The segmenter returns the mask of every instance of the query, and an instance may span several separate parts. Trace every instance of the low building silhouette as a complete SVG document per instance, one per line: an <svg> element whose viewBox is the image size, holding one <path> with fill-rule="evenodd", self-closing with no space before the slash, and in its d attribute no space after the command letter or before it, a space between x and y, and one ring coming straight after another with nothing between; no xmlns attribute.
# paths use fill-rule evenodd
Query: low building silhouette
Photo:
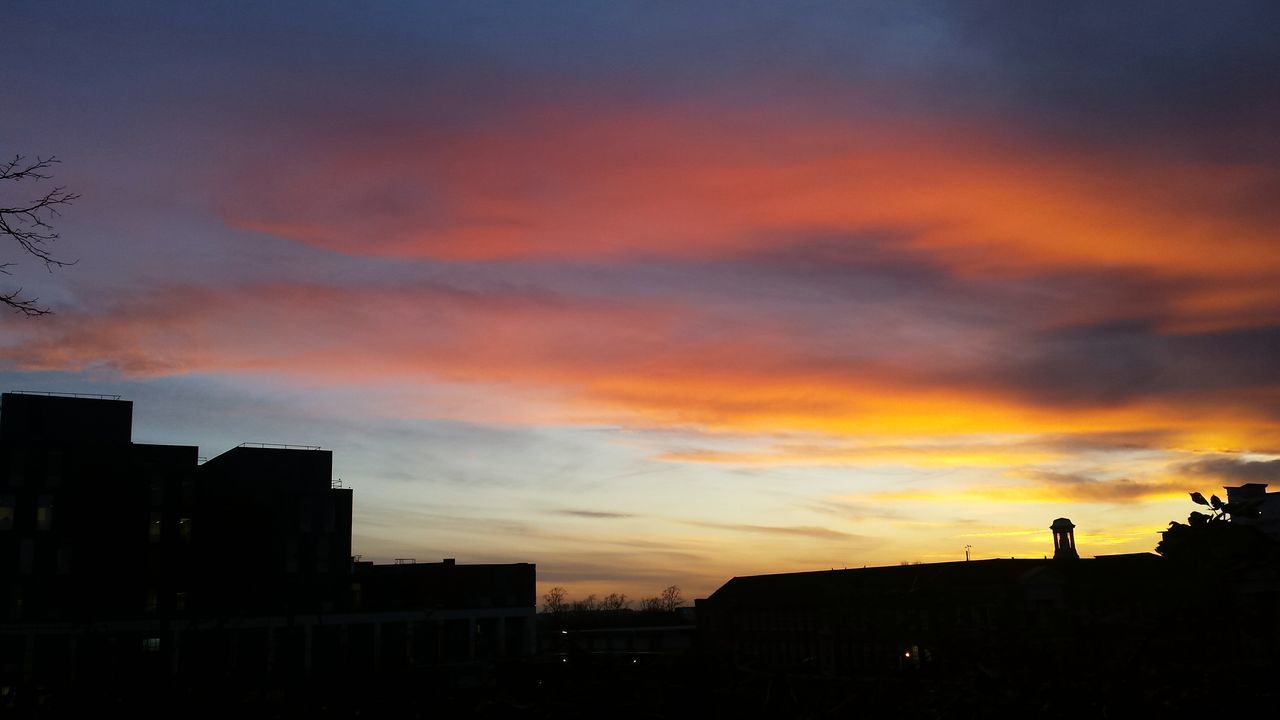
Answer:
<svg viewBox="0 0 1280 720"><path fill-rule="evenodd" d="M1251 552L1209 566L1143 552L1081 559L1076 548L1071 520L1059 518L1051 525L1054 559L998 559L736 577L696 604L699 638L707 663L734 679L721 682L751 691L785 677L788 688L803 687L832 707L857 701L873 716L910 706L912 712L1035 712L1045 716L1071 716L1074 712L1135 707L1155 696L1165 703L1181 697L1196 705L1176 679L1189 671L1221 673L1242 693L1256 693L1280 636L1280 571L1273 552ZM917 693L908 702L894 693ZM776 712L802 712L794 706Z"/></svg>
<svg viewBox="0 0 1280 720"><path fill-rule="evenodd" d="M332 482L332 452L321 448L245 444L201 463L196 447L132 443L132 403L115 397L6 392L0 399L0 710L31 688L94 686L113 689L162 682L181 685L224 680L278 682L294 679L436 671L438 675L485 672L494 662L531 656L535 651L535 566L529 563L460 565L453 562L389 565L355 562L351 555L352 491Z"/></svg>
<svg viewBox="0 0 1280 720"><path fill-rule="evenodd" d="M621 609L548 612L539 617L542 649L550 658L578 662L629 663L634 664L659 662L670 663L687 660L696 648L696 626L693 607L681 607L670 610L649 610Z"/></svg>

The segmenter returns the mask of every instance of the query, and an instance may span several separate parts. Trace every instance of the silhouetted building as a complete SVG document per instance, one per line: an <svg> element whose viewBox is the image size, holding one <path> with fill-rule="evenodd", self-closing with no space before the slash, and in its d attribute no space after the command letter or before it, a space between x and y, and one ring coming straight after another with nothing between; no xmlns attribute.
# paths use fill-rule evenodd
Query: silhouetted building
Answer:
<svg viewBox="0 0 1280 720"><path fill-rule="evenodd" d="M1054 545L1054 560L1076 560L1080 558L1075 547L1074 532L1075 525L1067 518L1056 518L1050 526L1053 535Z"/></svg>
<svg viewBox="0 0 1280 720"><path fill-rule="evenodd" d="M110 396L74 397L8 393L3 396L0 417L0 594L5 620L91 622L103 619L145 618L172 611L187 591L191 561L190 533L197 458L196 447L135 444L130 441L132 404Z"/></svg>
<svg viewBox="0 0 1280 720"><path fill-rule="evenodd" d="M438 563L419 563L405 560L388 566L361 562L355 563L353 581L357 592L355 609L376 608L381 612L425 613L416 627L410 628L408 653L416 662L443 663L531 656L535 650L535 617L536 611L535 566L527 563L459 565L451 558Z"/></svg>
<svg viewBox="0 0 1280 720"><path fill-rule="evenodd" d="M623 663L648 663L661 660L683 659L696 648L696 628L693 607L681 607L674 610L571 610L545 613L539 618L542 648L552 658Z"/></svg>
<svg viewBox="0 0 1280 720"><path fill-rule="evenodd" d="M1267 656L1262 637L1275 639L1280 608L1280 577L1273 566L1236 565L1211 579L1156 554L1140 553L1080 559L1075 547L1072 522L1062 517L1051 524L1056 559L1003 559L735 577L696 606L700 640L707 657L721 666L747 672L788 672L849 677L875 673L929 668L963 678L979 671L1028 683L1080 684L1107 672L1151 671L1198 660L1199 647L1185 643L1186 628L1227 609L1245 622L1215 637L1214 653L1223 653L1233 662L1251 662Z"/></svg>
<svg viewBox="0 0 1280 720"><path fill-rule="evenodd" d="M1280 492L1267 493L1267 483L1248 483L1240 486L1225 487L1227 494L1227 502L1233 509L1230 520L1234 523L1255 527L1274 540L1280 541Z"/></svg>
<svg viewBox="0 0 1280 720"><path fill-rule="evenodd" d="M535 565L525 563L466 566L453 563L384 566L351 562L352 492L331 482L332 452L314 447L242 445L200 464L197 447L140 444L131 442L132 403L115 397L6 392L0 399L0 695L12 699L12 688L93 683L103 689L173 678L185 683L219 682L227 678L283 679L394 672L530 656L534 653Z"/></svg>
<svg viewBox="0 0 1280 720"><path fill-rule="evenodd" d="M193 562L200 570L188 607L195 612L236 615L331 612L346 608L351 590L351 540L352 490L332 486L332 452L314 447L273 446L245 444L218 455L198 468Z"/></svg>

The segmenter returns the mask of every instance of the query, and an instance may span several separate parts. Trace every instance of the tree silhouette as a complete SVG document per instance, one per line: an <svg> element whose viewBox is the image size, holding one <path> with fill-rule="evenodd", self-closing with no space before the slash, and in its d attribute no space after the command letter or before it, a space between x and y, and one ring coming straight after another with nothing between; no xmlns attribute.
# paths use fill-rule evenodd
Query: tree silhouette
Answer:
<svg viewBox="0 0 1280 720"><path fill-rule="evenodd" d="M49 222L60 214L60 208L78 199L79 195L68 192L64 186L54 186L30 201L16 203L12 207L0 203L0 238L6 237L17 243L21 250L43 262L47 271L75 263L56 259L49 245L60 237ZM18 154L11 160L0 164L0 181L37 183L51 178L47 171L60 161L54 157L42 158L38 156L32 161ZM24 298L20 288L0 293L0 304L29 317L50 314L50 310L37 304L38 298ZM16 262L0 262L0 273L8 275Z"/></svg>
<svg viewBox="0 0 1280 720"><path fill-rule="evenodd" d="M678 608L683 602L683 598L681 590L678 586L672 585L663 590L660 596L643 599L641 602L641 609L645 611L656 612L671 612Z"/></svg>
<svg viewBox="0 0 1280 720"><path fill-rule="evenodd" d="M543 612L556 613L562 612L568 609L567 592L565 588L557 586L550 589L543 597Z"/></svg>
<svg viewBox="0 0 1280 720"><path fill-rule="evenodd" d="M1187 523L1171 522L1155 550L1164 557L1205 568L1221 569L1265 559L1272 560L1277 557L1277 543L1253 526L1231 521L1236 517L1251 517L1257 513L1257 503L1249 500L1228 504L1215 495L1206 500L1200 492L1191 492L1190 497L1193 502L1208 509L1209 513L1194 511L1189 514Z"/></svg>
<svg viewBox="0 0 1280 720"><path fill-rule="evenodd" d="M619 611L629 608L630 601L626 594L612 593L599 601L598 607L600 610L611 611Z"/></svg>

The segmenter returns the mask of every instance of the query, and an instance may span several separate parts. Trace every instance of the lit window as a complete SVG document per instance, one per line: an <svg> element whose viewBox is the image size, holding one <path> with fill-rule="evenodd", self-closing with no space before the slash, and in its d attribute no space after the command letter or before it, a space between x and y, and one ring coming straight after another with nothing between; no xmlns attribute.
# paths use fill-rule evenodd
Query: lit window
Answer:
<svg viewBox="0 0 1280 720"><path fill-rule="evenodd" d="M179 518L178 522L179 534L180 539L184 542L188 542L191 540L192 524L191 518Z"/></svg>
<svg viewBox="0 0 1280 720"><path fill-rule="evenodd" d="M37 530L46 531L50 529L52 524L53 502L53 496L49 495L40 495L38 499L37 515L36 520Z"/></svg>
<svg viewBox="0 0 1280 720"><path fill-rule="evenodd" d="M160 638L145 638L143 641L143 650L146 652L158 652L160 649Z"/></svg>
<svg viewBox="0 0 1280 720"><path fill-rule="evenodd" d="M153 512L150 514L149 537L150 542L155 543L160 541L162 527L161 524L161 513L157 512Z"/></svg>

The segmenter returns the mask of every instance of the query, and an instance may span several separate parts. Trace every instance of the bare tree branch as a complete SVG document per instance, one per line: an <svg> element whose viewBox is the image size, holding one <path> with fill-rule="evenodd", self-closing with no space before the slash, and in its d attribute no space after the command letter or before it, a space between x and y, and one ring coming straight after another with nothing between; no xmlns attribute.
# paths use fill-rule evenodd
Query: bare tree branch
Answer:
<svg viewBox="0 0 1280 720"><path fill-rule="evenodd" d="M66 191L65 186L55 186L32 200L10 207L0 206L0 238L7 237L15 241L22 250L40 260L48 271L75 264L75 261L66 261L56 258L50 245L60 237L50 223L60 215L61 208L79 199L80 195ZM12 160L0 162L0 181L25 182L39 182L52 178L48 172L52 166L61 162L55 157L29 159L16 154ZM38 298L23 299L21 288L0 294L0 304L29 317L50 314L50 310L37 304ZM0 273L9 274L14 262L0 263Z"/></svg>

